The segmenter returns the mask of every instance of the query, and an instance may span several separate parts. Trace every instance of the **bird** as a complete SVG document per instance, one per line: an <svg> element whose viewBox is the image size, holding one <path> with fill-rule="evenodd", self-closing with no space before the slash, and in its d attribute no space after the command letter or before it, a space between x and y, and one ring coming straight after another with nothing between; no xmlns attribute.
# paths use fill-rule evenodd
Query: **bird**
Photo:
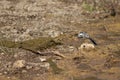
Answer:
<svg viewBox="0 0 120 80"><path fill-rule="evenodd" d="M97 43L85 32L81 32L78 34L78 38L84 38L88 39L95 45L97 45Z"/></svg>

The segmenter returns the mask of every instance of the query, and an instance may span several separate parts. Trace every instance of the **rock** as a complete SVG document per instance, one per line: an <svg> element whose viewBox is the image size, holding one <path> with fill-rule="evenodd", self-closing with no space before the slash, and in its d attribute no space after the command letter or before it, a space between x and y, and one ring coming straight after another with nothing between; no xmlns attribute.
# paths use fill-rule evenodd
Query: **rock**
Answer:
<svg viewBox="0 0 120 80"><path fill-rule="evenodd" d="M73 52L77 49L73 46L67 46L59 45L61 46L57 46L57 48L60 52L69 53Z"/></svg>
<svg viewBox="0 0 120 80"><path fill-rule="evenodd" d="M29 69L34 68L34 70L39 70L40 68L44 68L49 69L50 68L50 64L46 62L41 63L37 63L27 62L29 63L25 63L27 64L26 69ZM29 66L28 67L28 65L29 65Z"/></svg>
<svg viewBox="0 0 120 80"><path fill-rule="evenodd" d="M13 68L21 68L25 67L25 62L26 64L25 60L18 60L13 63Z"/></svg>
<svg viewBox="0 0 120 80"><path fill-rule="evenodd" d="M2 52L3 53L0 53L2 55L6 54Z"/></svg>
<svg viewBox="0 0 120 80"><path fill-rule="evenodd" d="M94 49L96 47L92 44L88 43L84 43L80 45L82 46L79 47L79 49L83 49L90 50Z"/></svg>
<svg viewBox="0 0 120 80"><path fill-rule="evenodd" d="M14 58L16 58L16 59L21 57L21 58L27 55L24 51L18 51L15 55L14 53Z"/></svg>
<svg viewBox="0 0 120 80"><path fill-rule="evenodd" d="M35 74L38 76L40 76L40 74Z"/></svg>
<svg viewBox="0 0 120 80"><path fill-rule="evenodd" d="M50 69L50 64L49 63L45 63L45 64L42 65L42 64L39 66L47 69Z"/></svg>
<svg viewBox="0 0 120 80"><path fill-rule="evenodd" d="M74 51L75 49L75 47L73 46L68 46L70 52Z"/></svg>
<svg viewBox="0 0 120 80"><path fill-rule="evenodd" d="M41 69L40 67L36 66L35 68L34 66L34 71L37 71Z"/></svg>
<svg viewBox="0 0 120 80"><path fill-rule="evenodd" d="M5 75L9 73L6 71L3 72Z"/></svg>
<svg viewBox="0 0 120 80"><path fill-rule="evenodd" d="M45 62L46 60L46 58L39 58L41 62Z"/></svg>
<svg viewBox="0 0 120 80"><path fill-rule="evenodd" d="M33 68L33 66L26 66L27 71L28 70Z"/></svg>
<svg viewBox="0 0 120 80"><path fill-rule="evenodd" d="M22 73L26 73L27 71L26 70L22 70Z"/></svg>
<svg viewBox="0 0 120 80"><path fill-rule="evenodd" d="M46 32L50 37L54 37L53 38L61 35L62 33L63 35L63 32L54 30L49 30Z"/></svg>

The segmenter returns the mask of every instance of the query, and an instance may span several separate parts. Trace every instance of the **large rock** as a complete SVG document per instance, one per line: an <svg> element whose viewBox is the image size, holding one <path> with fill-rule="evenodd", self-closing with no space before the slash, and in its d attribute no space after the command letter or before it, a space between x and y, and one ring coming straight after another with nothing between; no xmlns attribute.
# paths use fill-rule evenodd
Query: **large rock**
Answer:
<svg viewBox="0 0 120 80"><path fill-rule="evenodd" d="M96 47L92 44L88 43L84 43L80 45L82 46L79 47L79 49L83 49L90 50L94 49Z"/></svg>

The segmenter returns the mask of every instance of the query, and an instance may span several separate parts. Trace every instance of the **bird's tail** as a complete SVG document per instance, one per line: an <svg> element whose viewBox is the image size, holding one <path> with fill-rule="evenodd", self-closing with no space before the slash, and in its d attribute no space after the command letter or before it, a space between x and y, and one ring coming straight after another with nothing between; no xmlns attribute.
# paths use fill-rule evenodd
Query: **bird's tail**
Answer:
<svg viewBox="0 0 120 80"><path fill-rule="evenodd" d="M97 45L97 43L91 38L88 39L95 45Z"/></svg>

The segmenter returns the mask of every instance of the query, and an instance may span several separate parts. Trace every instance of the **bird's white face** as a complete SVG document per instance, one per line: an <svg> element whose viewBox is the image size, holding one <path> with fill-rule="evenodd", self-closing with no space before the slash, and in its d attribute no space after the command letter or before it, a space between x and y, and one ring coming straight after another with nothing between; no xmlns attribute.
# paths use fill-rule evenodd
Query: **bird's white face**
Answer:
<svg viewBox="0 0 120 80"><path fill-rule="evenodd" d="M83 38L84 37L83 33L79 33L78 36L78 38Z"/></svg>
<svg viewBox="0 0 120 80"><path fill-rule="evenodd" d="M80 32L78 35L78 38L89 38L89 35L88 34L84 32Z"/></svg>

